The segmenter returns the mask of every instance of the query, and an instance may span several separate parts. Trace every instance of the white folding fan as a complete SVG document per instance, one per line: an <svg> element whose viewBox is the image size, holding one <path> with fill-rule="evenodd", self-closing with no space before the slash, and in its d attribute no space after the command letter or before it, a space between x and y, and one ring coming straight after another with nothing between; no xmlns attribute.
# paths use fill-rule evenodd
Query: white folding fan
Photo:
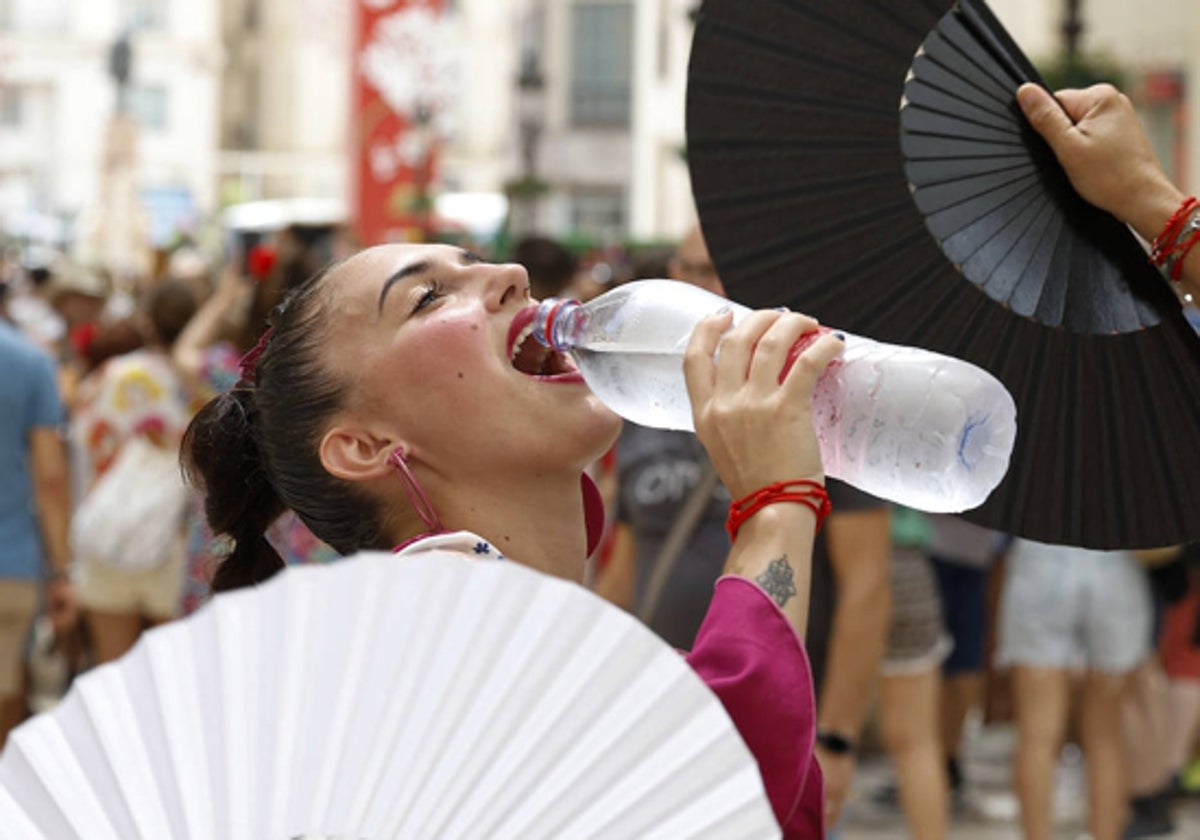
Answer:
<svg viewBox="0 0 1200 840"><path fill-rule="evenodd" d="M632 618L577 586L507 563L433 551L409 559L370 553L331 566L290 569L261 587L224 594L194 616L147 633L126 658L84 674L57 708L15 729L0 762L0 840L137 840L285 840L308 834L379 840L387 838L763 838L779 836L755 763L719 702L677 653Z"/></svg>

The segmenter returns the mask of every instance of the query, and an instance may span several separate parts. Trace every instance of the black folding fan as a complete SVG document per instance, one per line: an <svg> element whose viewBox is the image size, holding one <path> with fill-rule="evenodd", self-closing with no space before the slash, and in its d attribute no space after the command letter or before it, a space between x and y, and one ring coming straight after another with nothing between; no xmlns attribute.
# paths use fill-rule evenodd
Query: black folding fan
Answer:
<svg viewBox="0 0 1200 840"><path fill-rule="evenodd" d="M1009 474L984 505L966 516L976 522L1033 539L1101 548L1158 546L1200 539L1200 343L1182 315L1179 302L1127 227L1077 197L1048 147L1028 126L1014 99L1020 83L1041 79L982 0L706 0L699 16L689 71L688 156L700 216L718 270L732 297L751 306L788 305L850 332L953 354L988 369L1007 385L1018 405L1018 437Z"/></svg>

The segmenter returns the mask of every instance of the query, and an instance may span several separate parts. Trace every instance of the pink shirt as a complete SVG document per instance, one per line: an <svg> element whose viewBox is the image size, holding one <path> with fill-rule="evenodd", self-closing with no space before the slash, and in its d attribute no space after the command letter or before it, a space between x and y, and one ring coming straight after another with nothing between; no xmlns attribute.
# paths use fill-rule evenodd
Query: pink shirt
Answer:
<svg viewBox="0 0 1200 840"><path fill-rule="evenodd" d="M687 661L720 699L758 763L768 797L786 840L824 838L823 778L814 755L816 727L816 703L810 666L802 641L775 602L755 582L736 576L724 576L717 581L713 598Z"/></svg>

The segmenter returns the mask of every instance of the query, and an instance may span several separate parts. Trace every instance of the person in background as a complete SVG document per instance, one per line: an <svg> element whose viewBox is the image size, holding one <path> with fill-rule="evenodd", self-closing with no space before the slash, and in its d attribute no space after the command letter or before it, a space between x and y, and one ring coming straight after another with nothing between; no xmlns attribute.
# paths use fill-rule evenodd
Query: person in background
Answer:
<svg viewBox="0 0 1200 840"><path fill-rule="evenodd" d="M931 529L924 514L897 505L892 507L890 568L891 606L886 649L881 667L879 716L882 739L898 780L895 792L887 788L880 794L885 801L895 795L904 813L910 835L918 840L944 840L948 830L947 780L939 729L940 670L952 646L945 629L936 577L927 555Z"/></svg>
<svg viewBox="0 0 1200 840"><path fill-rule="evenodd" d="M143 348L111 358L81 383L72 424L72 435L85 459L84 493L90 493L136 439L161 449L177 450L189 417L186 394L171 361L170 348L196 310L196 302L188 285L168 280L150 291L140 321L147 342ZM128 568L85 554L78 558L74 572L96 662L112 661L130 650L146 626L162 623L176 616L184 569L182 522L176 544L164 547L154 566Z"/></svg>
<svg viewBox="0 0 1200 840"><path fill-rule="evenodd" d="M986 669L986 648L988 624L987 591L990 565L1002 547L1003 535L953 515L929 514L930 535L928 554L937 579L945 628L954 646L943 663L940 709L940 729L951 802L956 808L964 805L967 788L961 758L963 735L968 716L983 705Z"/></svg>
<svg viewBox="0 0 1200 840"><path fill-rule="evenodd" d="M1200 765L1193 762L1200 725L1200 544L1193 543L1184 547L1179 559L1186 577L1186 586L1180 599L1168 604L1163 619L1163 626L1159 641L1159 655L1168 680L1168 715L1172 736L1167 758L1175 795L1194 795L1200 792Z"/></svg>
<svg viewBox="0 0 1200 840"><path fill-rule="evenodd" d="M1083 669L1079 732L1087 766L1088 826L1094 840L1118 840L1126 826L1128 797L1123 720L1123 698L1130 676L1149 654L1152 617L1151 593L1145 571L1132 552L1100 551L1017 539L1010 548L999 617L998 667L1012 666L1017 732L1014 775L1026 840L1048 840L1053 836L1055 772L1070 718L1073 675Z"/></svg>
<svg viewBox="0 0 1200 840"><path fill-rule="evenodd" d="M532 298L539 300L563 296L571 286L579 267L579 260L573 253L558 241L545 236L530 236L520 240L514 245L512 260L523 266L529 274Z"/></svg>
<svg viewBox="0 0 1200 840"><path fill-rule="evenodd" d="M77 602L69 576L68 534L70 511L69 479L65 447L60 432L65 417L57 391L54 361L22 336L6 317L0 319L0 364L5 372L0 378L0 748L11 729L23 719L27 707L22 692L23 675L22 652L41 595L56 630L62 632L75 625Z"/></svg>
<svg viewBox="0 0 1200 840"><path fill-rule="evenodd" d="M1172 801L1177 791L1178 774L1183 761L1178 744L1189 742L1195 728L1185 717L1174 714L1171 688L1177 677L1195 666L1195 658L1187 649L1195 625L1191 622L1180 636L1178 605L1187 601L1189 584L1185 554L1180 546L1134 552L1147 570L1153 601L1155 618L1150 643L1153 651L1134 672L1125 696L1125 730L1131 814L1123 836L1127 840L1169 834L1174 830Z"/></svg>
<svg viewBox="0 0 1200 840"><path fill-rule="evenodd" d="M883 656L889 619L889 517L887 504L832 479L826 483L834 510L813 545L812 594L805 637L817 693L818 743L816 754L825 779L826 825L836 826L849 793L856 764L857 746ZM674 569L667 577L653 614L647 615L644 601L667 534L707 470L703 452L688 433L649 429L627 422L617 447L618 511L612 559L597 584L597 591L617 603L631 608L673 645L688 647L704 614L730 543L723 526L729 503L728 492L717 482ZM666 266L670 277L724 296L725 288L712 261L700 226L691 228Z"/></svg>

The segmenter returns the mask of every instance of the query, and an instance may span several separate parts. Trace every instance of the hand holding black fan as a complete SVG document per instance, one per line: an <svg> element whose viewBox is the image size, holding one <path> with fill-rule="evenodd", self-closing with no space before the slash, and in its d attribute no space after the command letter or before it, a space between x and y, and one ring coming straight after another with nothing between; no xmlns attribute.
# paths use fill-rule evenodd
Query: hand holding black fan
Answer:
<svg viewBox="0 0 1200 840"><path fill-rule="evenodd" d="M1019 434L1009 475L985 505L967 516L983 524L1039 540L1104 548L1164 545L1200 538L1200 344L1179 311L1179 304L1124 225L1078 198L1048 147L1029 127L1014 99L1018 86L1039 76L985 5L977 0L843 0L836 5L813 0L706 0L699 19L690 72L688 104L689 159L700 215L719 271L731 296L755 307L786 303L844 329L959 356L992 371L1017 400Z"/></svg>

